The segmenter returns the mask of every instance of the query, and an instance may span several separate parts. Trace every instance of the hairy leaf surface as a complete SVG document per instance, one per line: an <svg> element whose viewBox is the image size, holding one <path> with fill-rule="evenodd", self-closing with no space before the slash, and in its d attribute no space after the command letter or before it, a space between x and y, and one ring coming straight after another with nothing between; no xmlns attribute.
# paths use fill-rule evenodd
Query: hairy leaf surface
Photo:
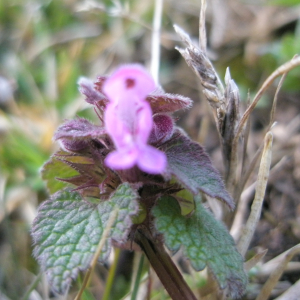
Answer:
<svg viewBox="0 0 300 300"><path fill-rule="evenodd" d="M223 182L218 171L213 166L209 157L205 152L202 146L191 140L183 134L181 130L177 129L169 141L162 148L166 153L168 161L168 168L165 174L167 178L174 175L179 182L180 182L195 195L201 191L209 196L224 201L232 210L234 207L234 202L232 198L226 190Z"/></svg>
<svg viewBox="0 0 300 300"><path fill-rule="evenodd" d="M55 134L54 135L54 139L56 140L64 138L68 138L72 139L79 138L85 139L90 138L96 138L101 137L104 133L105 135L105 130L103 127L94 125L87 120L83 118L77 118L73 120L68 120L63 123L63 124L59 126Z"/></svg>
<svg viewBox="0 0 300 300"><path fill-rule="evenodd" d="M121 243L126 242L128 233L132 223L131 216L136 214L138 210L138 205L136 200L138 196L128 183L119 186L110 199L97 205L92 204L84 200L76 193L67 190L55 194L51 199L44 202L40 207L36 218L33 225L32 234L35 246L34 253L43 269L47 274L48 279L53 289L59 293L64 293L68 288L71 282L77 275L80 270L86 270L90 263L98 245L108 221L112 211L116 209L118 210L117 216L100 256L101 261L106 260L111 250L111 240L113 239Z"/></svg>
<svg viewBox="0 0 300 300"><path fill-rule="evenodd" d="M164 235L165 243L168 248L176 253L182 245L184 256L190 260L191 264L195 270L199 271L203 269L207 266L215 277L222 289L227 288L230 295L234 298L240 297L244 292L247 282L247 277L243 268L243 259L236 249L232 238L225 227L214 218L203 206L199 196L195 197L196 207L194 213L188 217L181 215L180 207L175 199L171 196L164 196L159 199L157 205L153 208L152 212L155 218L155 225L157 230Z"/></svg>

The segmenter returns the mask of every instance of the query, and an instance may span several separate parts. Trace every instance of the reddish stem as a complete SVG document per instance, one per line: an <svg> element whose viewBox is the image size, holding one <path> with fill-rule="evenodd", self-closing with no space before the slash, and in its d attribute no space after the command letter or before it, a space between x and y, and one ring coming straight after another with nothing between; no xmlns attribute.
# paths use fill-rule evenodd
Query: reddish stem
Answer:
<svg viewBox="0 0 300 300"><path fill-rule="evenodd" d="M144 230L138 229L135 234L135 242L141 247L143 251L146 255L151 265L167 291L173 300L197 300L197 299L185 281L183 277L179 271L169 255L165 250L161 242L155 240L146 232Z"/></svg>

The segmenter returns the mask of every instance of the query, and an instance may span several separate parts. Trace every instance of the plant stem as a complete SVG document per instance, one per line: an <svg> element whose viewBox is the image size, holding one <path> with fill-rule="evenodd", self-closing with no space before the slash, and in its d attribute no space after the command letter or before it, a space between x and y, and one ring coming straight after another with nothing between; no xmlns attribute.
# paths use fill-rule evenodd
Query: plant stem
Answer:
<svg viewBox="0 0 300 300"><path fill-rule="evenodd" d="M142 275L142 272L144 260L144 255L142 254L140 258L140 259L136 276L132 293L131 298L131 300L136 300L137 298L138 289L139 287Z"/></svg>
<svg viewBox="0 0 300 300"><path fill-rule="evenodd" d="M114 260L109 270L108 276L106 281L105 288L103 295L102 300L108 300L111 292L111 290L113 283L117 267L118 261L120 254L121 250L119 248L115 248L115 253Z"/></svg>
<svg viewBox="0 0 300 300"><path fill-rule="evenodd" d="M27 300L29 297L32 291L35 289L42 277L42 272L40 272L36 277L29 287L22 299L23 300Z"/></svg>
<svg viewBox="0 0 300 300"><path fill-rule="evenodd" d="M174 263L171 258L165 250L163 246L160 242L154 240L150 234L141 229L138 229L135 235L135 242L141 247L148 259L151 265L170 296L174 300L197 300L197 299L183 278L181 274Z"/></svg>

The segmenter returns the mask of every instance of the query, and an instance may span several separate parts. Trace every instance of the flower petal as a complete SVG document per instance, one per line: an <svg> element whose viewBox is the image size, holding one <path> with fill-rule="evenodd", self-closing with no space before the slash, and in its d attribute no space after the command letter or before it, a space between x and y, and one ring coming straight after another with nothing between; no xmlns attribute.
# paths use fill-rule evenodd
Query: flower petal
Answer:
<svg viewBox="0 0 300 300"><path fill-rule="evenodd" d="M136 125L135 134L134 132L136 142L138 145L147 144L149 136L151 132L153 125L152 112L149 103L145 102L144 102L140 109L137 112L136 121Z"/></svg>
<svg viewBox="0 0 300 300"><path fill-rule="evenodd" d="M128 93L128 91L133 91L139 99L143 100L145 97L155 89L155 83L153 79L147 71L141 66L137 64L127 65L123 66L118 69L104 82L103 87L103 91L108 97L110 101L115 101L121 98L124 93Z"/></svg>
<svg viewBox="0 0 300 300"><path fill-rule="evenodd" d="M147 95L155 89L155 83L153 79L144 68L138 65L127 65L120 68L110 77L105 80L103 84L103 90L110 101L106 108L104 117L106 129L115 144L117 151L109 155L106 160L107 165L114 169L127 169L137 164L143 171L154 174L160 173L166 168L166 157L164 153L147 144L153 125L152 112L150 104L145 100Z"/></svg>
<svg viewBox="0 0 300 300"><path fill-rule="evenodd" d="M165 170L167 163L166 155L161 151L151 146L147 146L140 150L137 163L137 164L140 169L148 173L153 174L157 174L161 173Z"/></svg>
<svg viewBox="0 0 300 300"><path fill-rule="evenodd" d="M135 148L131 148L133 149L128 149L128 151L116 151L109 153L105 160L105 163L109 168L117 170L124 169L128 169L133 167L136 163L138 155L138 150Z"/></svg>
<svg viewBox="0 0 300 300"><path fill-rule="evenodd" d="M105 126L108 133L111 137L117 149L128 148L131 144L132 146L133 140L132 135L128 127L126 126L127 124L121 120L120 119L118 115L118 110L116 109L114 104L110 103L107 107L105 113Z"/></svg>

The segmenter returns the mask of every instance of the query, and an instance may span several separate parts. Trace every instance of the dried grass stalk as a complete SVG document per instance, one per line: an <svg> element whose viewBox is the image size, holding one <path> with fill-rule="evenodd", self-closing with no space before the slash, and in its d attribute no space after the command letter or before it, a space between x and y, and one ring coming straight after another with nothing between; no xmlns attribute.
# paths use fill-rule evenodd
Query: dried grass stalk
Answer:
<svg viewBox="0 0 300 300"><path fill-rule="evenodd" d="M249 260L246 263L245 261L244 267L246 272L250 271L260 260L262 260L268 251L266 248L265 250L263 250L259 252L255 255Z"/></svg>
<svg viewBox="0 0 300 300"><path fill-rule="evenodd" d="M275 299L276 300L299 300L300 298L300 279L286 291L280 296Z"/></svg>
<svg viewBox="0 0 300 300"><path fill-rule="evenodd" d="M288 263L293 257L295 255L300 253L300 244L298 244L287 251L283 253L276 258L267 263L268 264L276 262L278 262L278 264L276 268L271 275L261 290L260 293L256 299L257 300L265 300L269 299L269 297L273 289L276 285L286 267ZM291 300L290 298L287 299Z"/></svg>
<svg viewBox="0 0 300 300"><path fill-rule="evenodd" d="M160 56L160 38L161 24L163 5L163 0L156 0L155 3L155 8L153 22L152 40L151 51L151 73L156 83L158 84L159 80L159 76Z"/></svg>
<svg viewBox="0 0 300 300"><path fill-rule="evenodd" d="M253 203L251 207L251 212L244 229L243 230L242 235L237 247L241 254L244 256L249 246L261 214L261 210L266 188L268 179L271 161L273 136L271 132L268 132L265 137L264 144L264 148L260 165L258 176L256 192L255 197Z"/></svg>
<svg viewBox="0 0 300 300"><path fill-rule="evenodd" d="M207 41L205 23L205 19L207 3L206 0L201 0L201 5L199 21L199 45L201 50L205 53L206 53Z"/></svg>
<svg viewBox="0 0 300 300"><path fill-rule="evenodd" d="M274 81L276 78L287 73L296 67L300 65L300 56L295 56L293 59L282 65L278 68L267 78L258 92L254 98L253 102L252 102L244 113L241 119L237 129L237 133L235 138L236 142L238 140L246 122L252 112L261 98L264 93L267 89Z"/></svg>

